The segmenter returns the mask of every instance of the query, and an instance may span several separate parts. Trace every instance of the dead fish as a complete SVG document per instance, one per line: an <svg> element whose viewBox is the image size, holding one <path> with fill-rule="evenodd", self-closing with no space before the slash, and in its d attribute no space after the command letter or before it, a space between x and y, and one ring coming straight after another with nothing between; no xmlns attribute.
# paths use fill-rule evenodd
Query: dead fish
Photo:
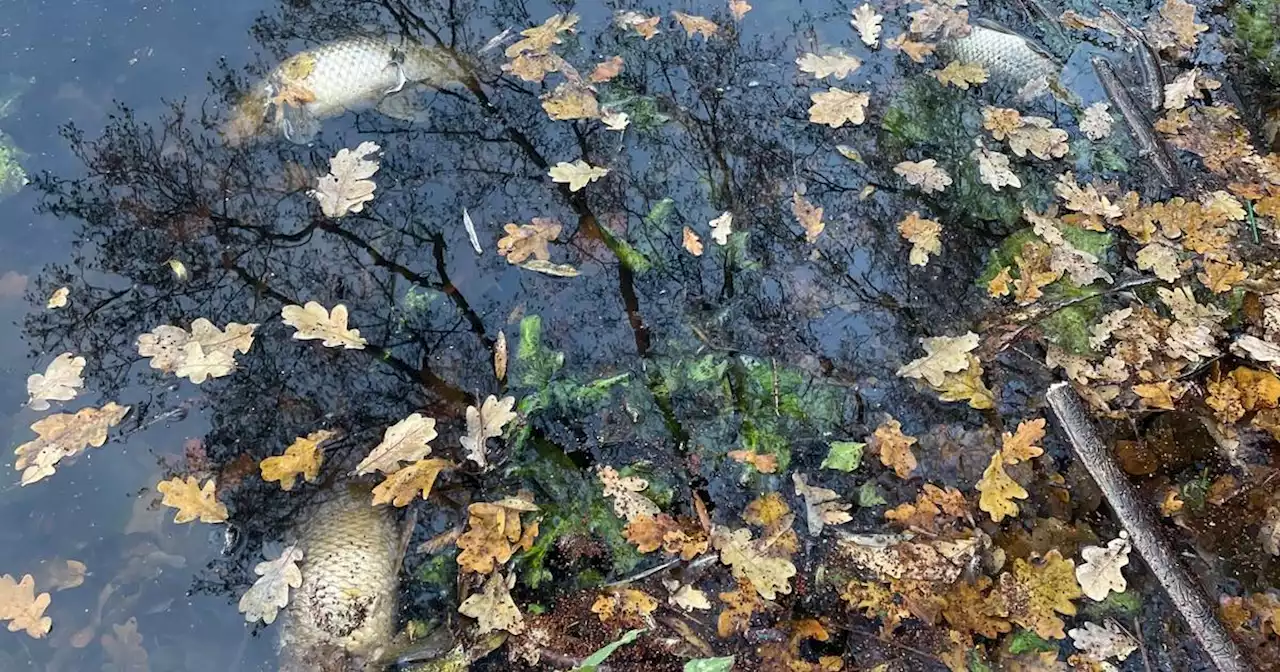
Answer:
<svg viewBox="0 0 1280 672"><path fill-rule="evenodd" d="M364 485L338 486L306 514L295 536L304 553L303 580L284 613L280 639L280 672L370 672L384 666L395 634L399 574L412 519L401 525L389 508L372 506L370 489Z"/></svg>
<svg viewBox="0 0 1280 672"><path fill-rule="evenodd" d="M231 119L224 128L224 135L231 144L238 144L255 137L277 133L296 143L308 143L319 131L322 121L348 112L372 108L391 117L420 122L424 113L424 93L462 79L461 68L446 50L427 47L401 36L376 37L352 36L293 55L281 63L238 104Z"/></svg>
<svg viewBox="0 0 1280 672"><path fill-rule="evenodd" d="M966 63L978 63L986 69L993 79L1004 81L1020 88L1035 79L1042 78L1051 83L1056 82L1062 70L1062 64L1044 49L1028 38L988 21L978 20L971 28L971 32L965 37L943 42L939 47L947 57Z"/></svg>

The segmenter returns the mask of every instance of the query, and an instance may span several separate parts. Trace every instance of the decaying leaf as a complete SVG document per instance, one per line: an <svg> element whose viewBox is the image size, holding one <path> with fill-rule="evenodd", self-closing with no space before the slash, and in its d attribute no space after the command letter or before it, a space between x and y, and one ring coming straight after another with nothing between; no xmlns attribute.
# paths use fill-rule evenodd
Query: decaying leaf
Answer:
<svg viewBox="0 0 1280 672"><path fill-rule="evenodd" d="M601 117L599 104L593 88L580 82L566 82L559 85L552 91L541 97L541 103L549 118L557 120L592 119Z"/></svg>
<svg viewBox="0 0 1280 672"><path fill-rule="evenodd" d="M647 41L657 35L660 31L657 26L661 20L661 16L646 17L640 13L628 10L615 12L614 19L615 25L624 30L629 29L633 30Z"/></svg>
<svg viewBox="0 0 1280 672"><path fill-rule="evenodd" d="M83 584L87 573L87 566L82 562L76 560L58 559L57 560L41 561L41 568L38 574L40 578L39 583L56 592L77 587Z"/></svg>
<svg viewBox="0 0 1280 672"><path fill-rule="evenodd" d="M328 430L318 430L305 437L297 437L286 449L284 455L267 457L259 464L263 481L279 481L282 489L288 491L292 489L298 476L302 476L308 482L314 482L318 475L323 460L320 445L335 436L335 432Z"/></svg>
<svg viewBox="0 0 1280 672"><path fill-rule="evenodd" d="M597 469L597 476L601 483L604 496L612 499L615 513L621 518L630 521L641 515L656 516L660 511L656 504L642 494L642 491L648 488L648 480L634 476L622 477L612 466L604 465Z"/></svg>
<svg viewBox="0 0 1280 672"><path fill-rule="evenodd" d="M682 584L678 581L664 580L664 585L668 588L670 595L668 599L669 603L682 609L687 612L698 610L709 610L712 606L705 592L690 584Z"/></svg>
<svg viewBox="0 0 1280 672"><path fill-rule="evenodd" d="M138 631L137 620L132 616L124 624L112 624L112 633L100 636L100 642L110 661L109 665L104 665L103 672L149 672L150 668L148 651L142 646L142 637Z"/></svg>
<svg viewBox="0 0 1280 672"><path fill-rule="evenodd" d="M308 193L318 201L326 217L337 218L353 212L361 212L365 203L373 199L376 185L370 178L379 170L379 162L369 157L382 149L375 142L363 142L354 150L343 148L330 161L330 173L317 179L316 188Z"/></svg>
<svg viewBox="0 0 1280 672"><path fill-rule="evenodd" d="M941 242L939 237L942 231L941 224L935 221L921 218L918 211L912 211L908 216L897 224L897 228L901 236L911 243L912 247L909 256L909 263L918 266L923 266L927 265L930 255L937 254L941 251Z"/></svg>
<svg viewBox="0 0 1280 672"><path fill-rule="evenodd" d="M905 503L884 512L885 519L897 523L905 528L923 531L934 534L963 520L970 520L969 505L962 493L954 488L943 489L933 484L925 484L914 503Z"/></svg>
<svg viewBox="0 0 1280 672"><path fill-rule="evenodd" d="M1014 281L1010 273L1012 267L1004 265L988 284L988 294L993 297L997 297L1008 296L1011 292L1010 284Z"/></svg>
<svg viewBox="0 0 1280 672"><path fill-rule="evenodd" d="M485 581L482 592L470 595L459 607L459 613L476 619L478 627L477 634L483 635L496 630L503 630L515 635L523 633L525 629L523 617L510 595L510 589L514 584L515 576L513 572L505 579L500 572L496 572Z"/></svg>
<svg viewBox="0 0 1280 672"><path fill-rule="evenodd" d="M727 211L709 222L711 232L711 236L717 245L722 246L727 245L729 236L732 234L732 229L733 217L731 212Z"/></svg>
<svg viewBox="0 0 1280 672"><path fill-rule="evenodd" d="M877 46L882 29L882 22L884 17L876 13L875 9L868 3L864 3L853 10L851 24L858 33L861 40L865 45L873 48Z"/></svg>
<svg viewBox="0 0 1280 672"><path fill-rule="evenodd" d="M503 381L506 377L508 361L508 355L507 340L503 331L499 331L495 342L493 356L493 365L495 374L495 378L499 381Z"/></svg>
<svg viewBox="0 0 1280 672"><path fill-rule="evenodd" d="M101 447L106 442L108 429L118 424L129 411L130 407L109 402L100 409L90 408L82 409L73 414L63 413L45 417L30 426L39 437L21 445L15 451L18 457L14 467L22 472L21 485L29 485L55 473L56 465L63 459L77 454L89 447Z"/></svg>
<svg viewBox="0 0 1280 672"><path fill-rule="evenodd" d="M707 550L709 542L707 533L701 526L686 519L677 520L666 514L659 514L655 516L640 515L629 522L624 529L624 536L642 553L652 552L660 548L687 561L695 558Z"/></svg>
<svg viewBox="0 0 1280 672"><path fill-rule="evenodd" d="M998 191L1005 186L1020 188L1022 184L1020 178L1010 170L1010 158L1002 153L988 150L984 147L978 147L971 152L970 157L977 163L979 170L979 181L991 186L993 190Z"/></svg>
<svg viewBox="0 0 1280 672"><path fill-rule="evenodd" d="M414 413L385 430L382 441L356 466L356 475L362 475L377 471L390 475L400 469L400 462L416 462L431 453L430 441L436 438L435 419Z"/></svg>
<svg viewBox="0 0 1280 672"><path fill-rule="evenodd" d="M1068 134L1064 130L1052 128L1052 121L1041 117L1023 116L1016 110L1007 108L984 107L984 128L990 131L995 140L1007 140L1011 150L1021 158L1029 152L1038 158L1045 160L1063 157L1069 149L1067 142Z"/></svg>
<svg viewBox="0 0 1280 672"><path fill-rule="evenodd" d="M1021 558L1015 559L1012 570L1001 574L998 585L1012 622L1034 631L1044 639L1065 639L1064 622L1055 614L1076 615L1076 608L1072 601L1083 596L1076 579L1072 561L1064 559L1056 549L1051 551L1041 560L1030 562Z"/></svg>
<svg viewBox="0 0 1280 672"><path fill-rule="evenodd" d="M516 74L526 81L541 82L546 74L560 70L565 64L562 58L550 52L552 47L562 43L560 33L573 31L579 16L571 14L555 14L542 24L522 31L523 38L509 46L505 51L505 55L513 60L503 65L502 69Z"/></svg>
<svg viewBox="0 0 1280 672"><path fill-rule="evenodd" d="M932 71L928 73L944 85L950 84L962 90L966 90L972 85L980 84L988 81L989 75L985 68L979 63L963 63L959 61L953 60L940 70Z"/></svg>
<svg viewBox="0 0 1280 672"><path fill-rule="evenodd" d="M372 491L372 505L391 503L397 507L405 507L420 494L424 500L428 499L437 477L441 471L454 468L456 465L445 459L430 458L419 460L412 464L398 470L391 474Z"/></svg>
<svg viewBox="0 0 1280 672"><path fill-rule="evenodd" d="M876 575L882 582L891 580L951 584L957 580L976 556L978 545L977 539L971 536L949 539L943 538L931 539L905 534L885 534L861 535L843 534L837 540L837 551L857 566Z"/></svg>
<svg viewBox="0 0 1280 672"><path fill-rule="evenodd" d="M81 374L86 364L85 357L74 356L70 351L59 355L47 366L45 372L30 375L27 380L27 391L29 395L28 407L36 411L48 410L50 406L49 401L67 401L73 399L84 382Z"/></svg>
<svg viewBox="0 0 1280 672"><path fill-rule="evenodd" d="M173 522L180 524L198 519L206 523L218 523L226 521L229 514L226 506L216 499L216 485L213 479L207 479L202 487L194 476L188 476L184 479L176 477L156 484L156 490L163 495L162 505L178 509Z"/></svg>
<svg viewBox="0 0 1280 672"><path fill-rule="evenodd" d="M659 601L641 590L622 588L599 595L590 610L599 616L600 621L604 623L615 621L626 627L638 627L653 626L650 614L658 608Z"/></svg>
<svg viewBox="0 0 1280 672"><path fill-rule="evenodd" d="M678 11L672 11L671 14L686 32L687 36L691 37L701 34L706 40L717 34L719 26L704 17L686 14Z"/></svg>
<svg viewBox="0 0 1280 672"><path fill-rule="evenodd" d="M504 256L510 264L519 264L531 256L538 260L550 260L548 245L558 237L563 226L554 218L533 218L531 224L517 225L513 223L506 224L504 228L507 235L500 239L497 244L498 254Z"/></svg>
<svg viewBox="0 0 1280 672"><path fill-rule="evenodd" d="M801 496L805 504L806 524L810 535L815 536L819 535L825 525L838 525L848 522L853 519L847 511L852 505L839 499L839 495L835 491L817 486L809 485L804 474L794 471L792 478L797 495Z"/></svg>
<svg viewBox="0 0 1280 672"><path fill-rule="evenodd" d="M798 192L793 192L792 207L792 213L805 231L806 241L813 244L825 228L823 220L823 207L812 204Z"/></svg>
<svg viewBox="0 0 1280 672"><path fill-rule="evenodd" d="M885 42L887 47L894 50L899 50L908 55L909 58L916 63L923 63L927 57L933 54L936 49L936 44L932 43L915 41L910 39L907 33L903 33Z"/></svg>
<svg viewBox="0 0 1280 672"><path fill-rule="evenodd" d="M238 606L240 612L244 614L246 622L254 622L261 621L267 624L274 622L279 611L288 605L290 588L296 589L301 586L303 576L297 564L303 561L303 551L293 544L283 549L279 557L258 563L253 570L259 577L240 599Z"/></svg>
<svg viewBox="0 0 1280 672"><path fill-rule="evenodd" d="M457 557L458 566L467 572L484 573L493 572L495 567L506 563L518 548L530 549L538 531L537 521L522 526L521 513L539 511L538 507L528 500L520 497L509 497L496 502L483 502L472 504L468 507L468 530L456 541L460 552Z"/></svg>
<svg viewBox="0 0 1280 672"><path fill-rule="evenodd" d="M54 291L47 301L47 308L51 309L55 309L67 306L70 291L70 287L61 287Z"/></svg>
<svg viewBox="0 0 1280 672"><path fill-rule="evenodd" d="M609 173L607 168L592 166L580 159L571 163L561 162L551 168L548 173L554 182L561 183L568 183L570 192L576 192L588 184L597 180Z"/></svg>
<svg viewBox="0 0 1280 672"><path fill-rule="evenodd" d="M1081 130L1088 139L1096 141L1104 139L1110 136L1114 120L1109 111L1109 104L1104 102L1096 102L1085 109L1079 124Z"/></svg>
<svg viewBox="0 0 1280 672"><path fill-rule="evenodd" d="M346 349L363 349L368 342L360 335L359 330L347 328L348 312L344 304L338 304L330 311L316 301L309 301L303 306L287 305L282 308L281 315L284 323L295 328L292 338L296 340L308 340L321 339L324 347L342 347Z"/></svg>
<svg viewBox="0 0 1280 672"><path fill-rule="evenodd" d="M944 191L952 182L951 177L937 163L935 159L926 159L918 162L902 161L894 166L894 172L903 178L908 184L919 187L922 192L926 194Z"/></svg>
<svg viewBox="0 0 1280 672"><path fill-rule="evenodd" d="M1198 34L1208 30L1208 25L1195 23L1195 6L1184 0L1166 0L1158 14L1151 17L1144 33L1148 40L1158 49L1171 48L1180 53L1194 49L1198 39Z"/></svg>
<svg viewBox="0 0 1280 672"><path fill-rule="evenodd" d="M556 264L545 260L533 259L520 264L521 268L556 277L576 277L580 274L578 270L571 265L565 264Z"/></svg>
<svg viewBox="0 0 1280 672"><path fill-rule="evenodd" d="M717 633L719 637L726 638L736 633L746 632L749 628L752 616L766 607L767 603L763 601L749 581L739 580L737 587L733 591L719 593L718 597L726 604L725 608L717 618Z"/></svg>
<svg viewBox="0 0 1280 672"><path fill-rule="evenodd" d="M50 632L52 625L52 619L44 614L52 600L48 592L36 595L34 579L31 575L24 575L20 581L16 581L13 576L6 574L0 577L0 620L7 620L10 633L25 630L28 635L37 639L42 638Z"/></svg>
<svg viewBox="0 0 1280 672"><path fill-rule="evenodd" d="M968 367L968 359L967 354L977 348L979 343L978 335L972 332L968 332L958 337L927 337L921 339L926 355L908 363L897 370L896 375L907 378L923 379L931 385L936 386L941 385L946 374L962 371Z"/></svg>
<svg viewBox="0 0 1280 672"><path fill-rule="evenodd" d="M483 468L487 466L485 443L487 439L501 437L505 426L519 416L512 411L516 400L511 395L500 400L494 395L489 395L479 408L469 406L466 413L467 425L467 435L461 438L460 442L467 454L467 458Z"/></svg>
<svg viewBox="0 0 1280 672"><path fill-rule="evenodd" d="M882 465L892 467L898 477L904 479L908 478L918 465L917 461L910 447L917 442L917 438L902 434L900 422L890 417L876 429L868 443L879 455Z"/></svg>
<svg viewBox="0 0 1280 672"><path fill-rule="evenodd" d="M589 76L588 80L594 83L601 83L606 82L612 79L622 72L624 65L623 59L619 56L614 56L598 64Z"/></svg>
<svg viewBox="0 0 1280 672"><path fill-rule="evenodd" d="M682 230L682 245L684 249L694 256L701 256L704 250L704 247L701 239L690 227L686 226Z"/></svg>
<svg viewBox="0 0 1280 672"><path fill-rule="evenodd" d="M1080 553L1085 562L1075 569L1076 576L1084 595L1095 601L1104 601L1110 592L1123 593L1128 586L1121 570L1128 564L1131 545L1124 533L1119 538L1109 541L1106 547L1089 546L1082 549Z"/></svg>
<svg viewBox="0 0 1280 672"><path fill-rule="evenodd" d="M1140 648L1137 640L1124 631L1114 620L1108 620L1104 627L1092 622L1084 622L1081 627L1068 630L1067 634L1071 637L1073 645L1092 660L1100 662L1113 658L1122 662L1133 652Z"/></svg>
<svg viewBox="0 0 1280 672"><path fill-rule="evenodd" d="M812 53L805 53L795 61L801 72L809 73L819 79L833 76L838 79L843 79L847 77L861 66L861 61L857 58L838 50L826 55L819 55Z"/></svg>
<svg viewBox="0 0 1280 672"><path fill-rule="evenodd" d="M1002 451L997 451L992 455L990 463L976 487L981 494L978 508L990 514L992 521L999 523L1004 517L1018 515L1019 508L1014 499L1025 499L1029 496L1027 491L1007 474L1004 469L1005 461L1002 456Z"/></svg>
<svg viewBox="0 0 1280 672"><path fill-rule="evenodd" d="M1219 89L1221 85L1218 81L1203 76L1199 68L1194 68L1183 73L1164 86L1164 109L1169 110L1176 110L1184 108L1190 99L1201 99L1204 91Z"/></svg>
<svg viewBox="0 0 1280 672"><path fill-rule="evenodd" d="M711 543L720 554L721 562L730 566L734 577L741 581L749 581L762 598L770 600L776 599L778 593L791 593L789 579L796 574L795 565L787 558L779 555L772 542L778 540L778 533L753 542L751 532L747 529L732 530L716 526L711 537Z"/></svg>
<svg viewBox="0 0 1280 672"><path fill-rule="evenodd" d="M870 99L869 93L847 91L831 86L827 91L811 93L810 97L813 104L809 109L809 118L812 123L828 125L833 128L839 128L847 122L854 125L861 125L865 120L865 111Z"/></svg>
<svg viewBox="0 0 1280 672"><path fill-rule="evenodd" d="M761 473L776 473L778 466L777 455L757 453L752 451L742 450L728 451L727 456L731 459L737 462L752 465L755 469Z"/></svg>
<svg viewBox="0 0 1280 672"><path fill-rule="evenodd" d="M963 38L970 33L967 10L956 9L962 5L961 2L925 2L923 7L908 14L912 20L909 29L911 33L922 38L929 38L937 35L943 39Z"/></svg>
<svg viewBox="0 0 1280 672"><path fill-rule="evenodd" d="M1246 334L1240 336L1232 343L1231 351L1238 356L1246 357L1260 363L1280 364L1280 345Z"/></svg>
<svg viewBox="0 0 1280 672"><path fill-rule="evenodd" d="M1005 464L1011 465L1030 460L1043 454L1043 448L1037 445L1045 436L1045 421L1042 417L1034 420L1021 422L1013 434L1005 432L1002 438L1001 456Z"/></svg>
<svg viewBox="0 0 1280 672"><path fill-rule="evenodd" d="M205 318L198 318L191 323L190 331L165 324L139 336L136 342L139 355L150 358L150 367L192 379L225 375L235 367L234 355L247 353L252 345L257 324L228 323L224 331ZM199 348L189 348L194 343ZM178 370L184 370L184 374L178 374Z"/></svg>

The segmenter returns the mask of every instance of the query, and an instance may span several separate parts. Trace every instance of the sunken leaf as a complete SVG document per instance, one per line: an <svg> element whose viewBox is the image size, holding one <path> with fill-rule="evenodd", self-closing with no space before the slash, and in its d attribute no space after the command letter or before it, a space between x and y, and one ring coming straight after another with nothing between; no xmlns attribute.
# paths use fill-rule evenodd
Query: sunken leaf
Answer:
<svg viewBox="0 0 1280 672"><path fill-rule="evenodd" d="M806 522L809 533L814 536L819 535L825 525L838 525L853 520L847 511L851 507L850 503L840 501L839 496L835 491L817 486L809 485L804 474L796 472L791 475L797 495L802 497L805 504Z"/></svg>
<svg viewBox="0 0 1280 672"><path fill-rule="evenodd" d="M550 256L548 244L556 239L561 232L562 226L557 220L550 218L533 218L531 224L517 225L513 223L506 224L504 228L507 235L500 239L497 244L498 253L503 256L512 264L519 264L531 256L538 260L549 260Z"/></svg>
<svg viewBox="0 0 1280 672"><path fill-rule="evenodd" d="M1008 608L1010 621L1034 631L1040 636L1047 639L1065 639L1064 623L1056 614L1075 615L1077 610L1072 601L1083 595L1075 577L1073 563L1065 558L1056 549L1049 552L1042 560L1030 562L1021 558L1015 559L1012 571L1006 571L1000 576L999 590Z"/></svg>
<svg viewBox="0 0 1280 672"><path fill-rule="evenodd" d="M946 374L965 370L968 366L968 353L977 348L979 341L978 335L970 331L959 337L934 337L920 339L927 355L910 362L897 370L897 375L901 377L923 379L931 385L936 386L941 385Z"/></svg>
<svg viewBox="0 0 1280 672"><path fill-rule="evenodd" d="M902 434L900 422L890 417L876 429L869 443L879 454L881 462L884 466L892 467L898 477L904 479L908 478L918 465L917 461L909 446L916 444L917 438Z"/></svg>
<svg viewBox="0 0 1280 672"><path fill-rule="evenodd" d="M89 446L100 447L106 442L108 429L118 424L131 408L110 402L100 409L90 408L81 409L74 414L63 413L45 417L30 426L39 437L21 445L15 450L17 457L15 468L22 471L21 485L29 485L55 473L56 464L64 458L80 453Z"/></svg>

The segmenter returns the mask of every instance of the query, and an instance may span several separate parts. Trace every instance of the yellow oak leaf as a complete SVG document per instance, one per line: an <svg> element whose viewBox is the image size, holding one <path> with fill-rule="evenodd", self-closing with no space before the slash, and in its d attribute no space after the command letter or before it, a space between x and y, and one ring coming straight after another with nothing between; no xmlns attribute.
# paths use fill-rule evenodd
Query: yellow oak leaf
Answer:
<svg viewBox="0 0 1280 672"><path fill-rule="evenodd" d="M1207 258L1204 262L1203 269L1197 276L1203 285L1215 293L1223 293L1231 291L1233 287L1247 278L1249 274L1240 262L1230 259Z"/></svg>
<svg viewBox="0 0 1280 672"><path fill-rule="evenodd" d="M282 489L288 491L292 489L296 479L300 475L308 482L314 482L318 475L322 459L320 445L334 437L336 432L328 430L319 430L304 437L296 437L293 443L288 446L283 455L267 457L260 464L263 481L279 481Z"/></svg>
<svg viewBox="0 0 1280 672"><path fill-rule="evenodd" d="M1005 464L1013 465L1042 455L1044 451L1042 447L1034 445L1045 437L1045 421L1043 418L1021 422L1017 428L1014 434L1003 433L1001 453Z"/></svg>
<svg viewBox="0 0 1280 672"><path fill-rule="evenodd" d="M993 589L993 582L988 576L980 576L973 582L957 581L949 586L944 596L946 603L942 613L950 627L963 633L975 633L991 639L996 639L1003 633L1008 632L1013 628L1006 617L1005 606L999 593Z"/></svg>
<svg viewBox="0 0 1280 672"><path fill-rule="evenodd" d="M971 353L967 354L969 363L966 369L958 372L950 372L945 374L941 384L931 388L939 393L939 398L944 401L967 401L970 407L980 410L994 408L995 402L995 395L985 383L982 377L984 372L978 358Z"/></svg>
<svg viewBox="0 0 1280 672"><path fill-rule="evenodd" d="M457 539L457 545L461 552L457 555L457 562L464 571L486 574L492 572L497 565L505 564L519 547L530 548L537 533L537 521L522 526L520 514L540 510L532 502L520 497L510 497L496 502L484 502L472 504L468 507L468 529Z"/></svg>
<svg viewBox="0 0 1280 672"><path fill-rule="evenodd" d="M201 522L217 523L226 521L229 514L226 506L216 499L216 485L213 479L206 480L202 488L194 476L187 476L184 480L177 477L158 483L155 489L163 495L161 504L178 509L173 521L178 524L189 522L198 518Z"/></svg>
<svg viewBox="0 0 1280 672"><path fill-rule="evenodd" d="M1002 573L999 580L999 590L1012 622L1029 629L1046 639L1064 639L1066 635L1063 629L1064 623L1056 614L1075 615L1077 610L1072 601L1082 597L1083 593L1077 581L1072 560L1066 559L1055 549L1051 551L1041 560L1030 562L1021 558L1014 559L1013 570Z"/></svg>
<svg viewBox="0 0 1280 672"><path fill-rule="evenodd" d="M694 256L701 256L704 250L703 244L701 239L690 227L684 226L682 232L682 244L685 250Z"/></svg>
<svg viewBox="0 0 1280 672"><path fill-rule="evenodd" d="M582 189L588 184L597 180L609 173L607 168L592 166L580 159L571 163L561 162L551 168L548 173L554 182L568 184L570 192L575 192Z"/></svg>
<svg viewBox="0 0 1280 672"><path fill-rule="evenodd" d="M717 621L717 633L720 638L727 638L736 633L744 633L749 629L752 616L766 607L766 603L761 598L749 581L739 580L736 588L732 591L719 593L719 598L725 603L726 607L719 615Z"/></svg>
<svg viewBox="0 0 1280 672"><path fill-rule="evenodd" d="M992 520L997 523L1007 516L1017 515L1019 508L1013 499L1025 499L1029 496L1027 491L1005 472L1002 451L997 451L992 455L991 460L976 488L981 494L978 508L990 514Z"/></svg>
<svg viewBox="0 0 1280 672"><path fill-rule="evenodd" d="M898 477L904 479L908 478L918 465L917 461L909 446L916 443L917 439L902 433L899 421L890 417L877 428L868 442L872 449L878 452L882 465L892 467Z"/></svg>
<svg viewBox="0 0 1280 672"><path fill-rule="evenodd" d="M431 458L422 459L391 474L381 483L372 490L374 506L391 502L395 507L404 507L414 500L420 491L423 500L428 499L432 488L440 472L455 467L453 463L445 459Z"/></svg>
<svg viewBox="0 0 1280 672"><path fill-rule="evenodd" d="M642 627L652 624L650 614L658 608L658 601L643 591L634 589L621 589L599 595L590 610L599 616L600 622L607 623L615 620L626 627Z"/></svg>
<svg viewBox="0 0 1280 672"><path fill-rule="evenodd" d="M1185 391L1185 387L1172 380L1165 380L1152 383L1133 384L1132 389L1140 399L1143 407L1167 410L1176 410L1175 402Z"/></svg>
<svg viewBox="0 0 1280 672"><path fill-rule="evenodd" d="M747 529L732 530L722 527L715 527L711 537L711 543L719 553L721 562L729 566L735 579L749 581L762 598L770 600L776 599L778 593L791 593L789 579L796 574L796 567L788 558L778 556L770 543L776 536L753 540L751 532Z"/></svg>
<svg viewBox="0 0 1280 672"><path fill-rule="evenodd" d="M884 512L885 519L897 523L906 529L917 529L936 534L944 528L953 526L957 521L969 519L969 506L964 496L960 491L950 487L944 490L933 484L925 484L914 503L905 503Z"/></svg>
<svg viewBox="0 0 1280 672"><path fill-rule="evenodd" d="M791 512L790 508L780 493L776 492L770 492L762 495L748 504L743 513L743 519L747 522L767 529L775 526Z"/></svg>
<svg viewBox="0 0 1280 672"><path fill-rule="evenodd" d="M989 75L985 68L979 63L963 63L953 60L942 69L928 73L944 85L949 84L966 91L971 85L980 84L988 81Z"/></svg>
<svg viewBox="0 0 1280 672"><path fill-rule="evenodd" d="M20 483L25 486L34 483L55 473L56 465L63 459L80 453L88 447L100 447L106 443L108 429L118 424L131 408L110 402L100 408L84 408L73 414L62 413L46 417L32 424L30 428L39 437L20 446L14 450L17 457L14 467L22 472Z"/></svg>
<svg viewBox="0 0 1280 672"><path fill-rule="evenodd" d="M909 263L918 266L924 266L928 263L930 255L939 253L941 249L941 243L939 237L943 228L938 222L921 218L918 211L912 211L906 218L897 224L897 228L902 237L913 244L909 256Z"/></svg>
<svg viewBox="0 0 1280 672"><path fill-rule="evenodd" d="M437 436L435 419L414 413L385 430L382 441L356 466L356 475L362 475L377 471L386 474L392 474L400 468L400 462L412 462L422 459L432 451L429 442Z"/></svg>
<svg viewBox="0 0 1280 672"><path fill-rule="evenodd" d="M467 427L467 435L460 438L460 443L467 454L467 458L483 468L488 466L486 455L486 443L489 438L501 437L505 426L519 417L513 410L516 398L509 396L500 400L494 395L489 395L479 407L469 406L466 411ZM505 338L500 338L504 359L505 357ZM505 369L505 361L502 368Z"/></svg>
<svg viewBox="0 0 1280 672"><path fill-rule="evenodd" d="M988 292L990 296L995 297L1007 296L1011 293L1011 289L1010 285L1013 280L1010 273L1012 267L1004 265L988 284Z"/></svg>

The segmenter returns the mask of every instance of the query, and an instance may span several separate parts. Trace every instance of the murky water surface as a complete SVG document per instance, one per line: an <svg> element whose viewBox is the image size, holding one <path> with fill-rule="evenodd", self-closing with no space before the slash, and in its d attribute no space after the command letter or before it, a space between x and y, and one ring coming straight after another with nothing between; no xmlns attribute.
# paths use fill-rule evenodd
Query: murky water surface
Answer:
<svg viewBox="0 0 1280 672"><path fill-rule="evenodd" d="M733 27L712 40L686 38L662 7L530 2L330 2L247 0L207 3L98 1L57 3L9 2L0 6L0 84L22 93L0 124L34 182L0 203L0 404L11 447L29 441L41 412L25 409L25 379L65 350L87 358L84 391L58 413L115 401L133 408L109 440L36 484L21 488L13 471L0 492L0 573L41 575L56 560L79 559L90 571L82 585L52 594L53 633L45 640L0 632L0 669L90 670L110 659L102 636L134 617L153 670L273 670L275 628L247 626L235 607L266 544L281 541L312 493L341 480L390 425L416 411L438 419L440 454L457 456L467 406L490 394L542 395L532 438L518 455L491 441L497 472L463 471L442 480L435 505L421 507L414 545L455 525L466 502L504 497L533 484L537 501L565 507L558 525L592 521L583 499L591 465L636 465L680 507L695 490L727 521L759 490L791 489L790 478L747 473L723 454L734 446L780 456L783 469L817 472L831 440L862 440L890 413L921 441L919 478L970 488L987 464L997 419L1043 415L1041 390L1052 378L1039 351L1011 348L991 367L1001 394L992 412L940 401L894 373L918 354L920 336L956 335L999 320L979 283L988 252L1018 227L1018 198L992 195L974 173L959 173L945 197L922 197L892 175L895 162L922 158L911 143L927 137L945 162L973 150L965 124L987 103L1010 104L1014 87L993 82L974 93L920 85L922 67L859 44L842 3L761 2L737 25L720 4L685 7ZM312 144L274 138L229 148L218 131L235 101L284 56L356 33L405 35L459 53L476 79L426 94L427 120L410 124L367 110L327 121ZM577 11L582 20L561 51L581 72L616 54L626 63L621 76L597 86L599 100L631 115L626 133L546 117L538 88L501 72L503 46L478 54L490 37L539 24L557 11ZM150 368L134 346L138 335L164 324L186 326L199 318L262 325L234 374L196 385ZM826 88L795 69L796 56L840 44L866 62L842 85L871 93L866 124L833 129L808 122L809 93ZM368 140L383 146L375 196L362 213L326 219L306 192L337 150ZM1048 31L1018 4L984 3L972 12L1033 33L1065 64L1063 83L1086 105L1104 98L1087 60L1115 46ZM554 278L512 266L494 250L504 224L553 217L564 225L550 260L576 266L579 278ZM257 462L321 426L339 430L318 483L287 493L257 477ZM346 305L368 348L344 351L290 338L279 309L309 301ZM232 524L175 523L153 487L162 479L193 473L216 476ZM550 574L517 601L550 605L560 593L634 571L639 557L560 564L598 550L560 546ZM405 575L406 613L422 620L452 609L452 564L411 552ZM505 384L494 379L491 353L501 332L516 352L527 316L540 316L542 347L564 354L550 388L544 371L518 361ZM1107 156L1074 154L1068 167L1158 195L1161 188L1119 130ZM945 223L942 250L926 267L912 266L894 223L920 209ZM870 481L892 503L911 500L921 481L903 482L876 468L823 482L849 494ZM581 158L610 172L574 194L546 177L548 166ZM660 35L648 42L610 25L616 8L664 16ZM1043 205L1062 166L1024 164L1023 199ZM809 244L791 212L795 191L825 208L825 231ZM1047 443L1078 499L1092 496L1059 439ZM1022 108L1077 132L1064 105L1045 95ZM738 234L725 246L712 243L707 223L728 210ZM883 508L855 508L851 529L880 531ZM1148 579L1135 588L1151 598L1148 624L1171 618ZM888 2L885 38L900 33L907 8ZM464 207L474 221L484 253L475 254L463 225ZM681 248L686 225L702 237L701 257ZM49 311L46 298L64 285L71 289L67 307ZM1273 569L1235 573L1259 591ZM1157 667L1191 664L1177 652L1153 657ZM937 663L898 651L902 664L923 669ZM1102 509L1086 517L1101 530L1116 530ZM1220 43L1217 20L1202 47L1207 54ZM833 150L838 143L861 154L856 162Z"/></svg>

